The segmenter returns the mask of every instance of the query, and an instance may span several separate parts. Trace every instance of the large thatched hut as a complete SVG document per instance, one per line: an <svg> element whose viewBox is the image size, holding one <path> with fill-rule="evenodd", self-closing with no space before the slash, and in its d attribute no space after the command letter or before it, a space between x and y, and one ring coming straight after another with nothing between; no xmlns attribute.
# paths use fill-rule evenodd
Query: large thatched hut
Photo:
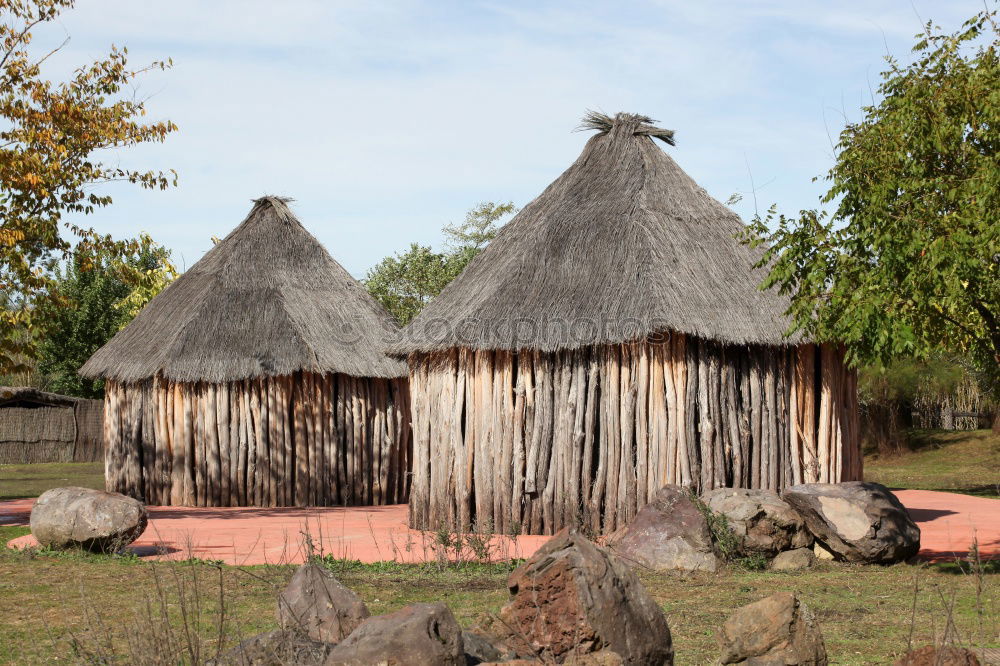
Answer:
<svg viewBox="0 0 1000 666"><path fill-rule="evenodd" d="M810 344L785 336L787 299L757 289L764 275L751 267L760 255L733 238L743 225L736 214L709 196L652 139L673 143L673 132L656 129L645 116L590 114L584 126L597 131L575 163L504 227L492 244L412 322L394 351L409 358L414 440L410 524L421 529L453 524L548 534L575 522L606 532L622 527L663 483L685 484L697 490L728 486L775 489L803 481L834 481L860 478L855 379L836 346Z"/></svg>
<svg viewBox="0 0 1000 666"><path fill-rule="evenodd" d="M81 374L106 379L106 475L108 488L158 504L213 506L270 506L398 503L407 500L410 439L406 365L382 352L397 328L388 313L338 264L292 214L283 198L265 197L256 201L246 220L147 305L143 311L85 364Z"/></svg>
<svg viewBox="0 0 1000 666"><path fill-rule="evenodd" d="M31 387L0 387L0 464L56 462L97 462L103 457L102 434L102 406L100 401L45 392Z"/></svg>

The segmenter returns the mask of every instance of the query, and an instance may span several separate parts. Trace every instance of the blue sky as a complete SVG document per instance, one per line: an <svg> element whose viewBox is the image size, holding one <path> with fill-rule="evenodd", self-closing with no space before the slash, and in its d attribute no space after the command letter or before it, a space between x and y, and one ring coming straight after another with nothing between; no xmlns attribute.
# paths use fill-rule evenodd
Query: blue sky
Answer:
<svg viewBox="0 0 1000 666"><path fill-rule="evenodd" d="M677 147L665 147L710 194L723 201L736 191L745 196L735 208L746 219L754 213L750 173L761 210L775 202L786 212L816 206L822 185L811 181L832 165L832 144L847 118L856 119L878 83L886 51L906 59L922 20L931 19L950 30L983 7L981 0L920 0L709 2L497 2L174 0L167 4L135 0L82 0L55 25L35 34L39 47L72 37L50 66L52 75L105 54L110 44L127 45L133 64L171 57L174 68L144 78L136 94L147 97L150 118L170 118L181 128L165 142L104 156L124 166L178 170L180 186L164 193L122 185L108 186L116 202L87 220L100 231L129 237L144 229L173 250L178 263L187 267L244 218L252 199L265 193L292 196L301 221L351 273L359 277L381 258L416 242L438 244L442 225L461 220L466 210L481 200L530 201L577 157L587 137L573 131L585 110L644 112L677 132Z"/></svg>

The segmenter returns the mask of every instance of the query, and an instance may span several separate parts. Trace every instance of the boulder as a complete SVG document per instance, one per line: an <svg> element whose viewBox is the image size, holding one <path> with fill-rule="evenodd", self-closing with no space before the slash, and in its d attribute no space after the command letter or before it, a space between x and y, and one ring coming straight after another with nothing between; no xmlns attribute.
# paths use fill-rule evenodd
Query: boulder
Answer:
<svg viewBox="0 0 1000 666"><path fill-rule="evenodd" d="M308 563L300 566L285 589L279 594L277 616L279 624L285 630L302 632L313 640L328 643L339 643L358 627L370 614L364 602L351 590L341 584L328 569L315 564Z"/></svg>
<svg viewBox="0 0 1000 666"><path fill-rule="evenodd" d="M980 666L981 662L975 653L968 649L950 646L936 647L932 645L928 645L908 653L894 662L894 666Z"/></svg>
<svg viewBox="0 0 1000 666"><path fill-rule="evenodd" d="M812 544L813 539L800 515L775 492L767 490L734 488L718 488L702 495L702 501L714 512L725 516L740 543L740 554L746 556L756 554L772 557L783 551L807 547Z"/></svg>
<svg viewBox="0 0 1000 666"><path fill-rule="evenodd" d="M420 666L466 666L466 660L461 629L450 610L443 603L418 603L412 604L392 613L368 618L344 640L331 650L325 662L326 666L367 666L373 664Z"/></svg>
<svg viewBox="0 0 1000 666"><path fill-rule="evenodd" d="M464 650L466 657L466 665L471 666L483 664L503 662L515 657L513 653L508 652L502 645L497 645L492 637L473 631L463 631L462 636Z"/></svg>
<svg viewBox="0 0 1000 666"><path fill-rule="evenodd" d="M890 563L907 560L918 553L920 545L920 531L897 498L885 486L870 482L847 482L834 484L805 484L788 487L781 496L800 513L809 529L819 542L834 554L837 559L851 562Z"/></svg>
<svg viewBox="0 0 1000 666"><path fill-rule="evenodd" d="M30 525L32 534L42 546L59 549L78 547L98 552L115 552L134 542L145 531L148 521L148 513L144 505L139 501L121 494L79 487L61 487L46 491L35 502L31 512Z"/></svg>
<svg viewBox="0 0 1000 666"><path fill-rule="evenodd" d="M815 559L813 551L808 548L797 548L797 549L781 552L770 563L769 568L774 571L793 571L805 569L811 567Z"/></svg>
<svg viewBox="0 0 1000 666"><path fill-rule="evenodd" d="M828 663L823 638L812 614L791 592L780 592L759 601L737 609L724 624L717 637L721 650L720 663L762 666L795 665L824 666Z"/></svg>
<svg viewBox="0 0 1000 666"><path fill-rule="evenodd" d="M608 542L615 554L627 561L656 571L675 570L697 570L715 572L721 564L714 552L711 532L706 519L685 488L674 485L666 485L658 491L650 502L641 509L627 526L613 535Z"/></svg>
<svg viewBox="0 0 1000 666"><path fill-rule="evenodd" d="M301 666L322 666L334 645L313 640L301 632L294 632L275 630L256 635L243 641L237 646L225 652L217 659L209 663L213 666L284 666L288 664L295 664Z"/></svg>
<svg viewBox="0 0 1000 666"><path fill-rule="evenodd" d="M645 590L635 574L627 564L574 531L563 530L546 543L530 559L511 574L507 582L513 599L502 609L492 631L519 656L561 662L572 656L580 658L589 653L613 652L627 664L673 664L673 653L670 631L662 611Z"/></svg>

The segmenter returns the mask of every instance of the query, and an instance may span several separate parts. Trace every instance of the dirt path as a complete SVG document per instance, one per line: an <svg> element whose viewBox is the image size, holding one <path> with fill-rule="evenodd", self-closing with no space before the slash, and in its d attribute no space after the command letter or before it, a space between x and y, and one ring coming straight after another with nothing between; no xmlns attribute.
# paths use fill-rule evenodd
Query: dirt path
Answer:
<svg viewBox="0 0 1000 666"><path fill-rule="evenodd" d="M145 534L131 547L139 556L184 559L191 557L224 561L229 564L299 563L305 559L305 538L311 539L314 549L334 556L370 562L385 560L417 562L435 559L435 534L406 529L406 505L382 507L320 508L215 508L149 507L151 519ZM920 556L928 560L941 561L966 556L975 536L984 559L1000 558L1000 500L931 491L903 490L895 492L922 531ZM529 557L549 537L539 536L495 537L489 545L494 558ZM0 502L0 525L27 525L33 499ZM11 540L11 547L23 547L36 544L30 535Z"/></svg>

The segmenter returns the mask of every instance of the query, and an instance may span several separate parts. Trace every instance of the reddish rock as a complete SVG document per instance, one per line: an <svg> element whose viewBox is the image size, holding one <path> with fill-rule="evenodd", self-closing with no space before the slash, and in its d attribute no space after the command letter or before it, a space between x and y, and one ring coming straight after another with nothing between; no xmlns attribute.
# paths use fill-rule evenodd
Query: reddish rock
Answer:
<svg viewBox="0 0 1000 666"><path fill-rule="evenodd" d="M928 645L910 652L894 662L894 666L980 666L981 663L976 654L968 649L950 646L938 647Z"/></svg>
<svg viewBox="0 0 1000 666"><path fill-rule="evenodd" d="M330 571L316 564L307 563L299 567L286 588L279 594L277 616L279 624L285 630L302 632L313 640L328 643L337 643L354 631L370 614L364 602L351 590L341 584Z"/></svg>
<svg viewBox="0 0 1000 666"><path fill-rule="evenodd" d="M780 592L759 601L737 609L725 623L717 637L721 649L720 664L743 664L757 666L781 665L824 666L828 663L822 636L811 612L791 592Z"/></svg>
<svg viewBox="0 0 1000 666"><path fill-rule="evenodd" d="M521 657L540 658L561 663L571 657L580 658L589 653L612 652L626 663L640 665L673 664L673 656L670 632L663 612L647 593L630 567L607 550L594 544L575 532L563 530L546 543L533 557L511 574L508 581L512 599L500 612L500 621L493 624L493 631Z"/></svg>
<svg viewBox="0 0 1000 666"><path fill-rule="evenodd" d="M641 509L629 524L609 539L609 545L616 555L627 561L656 571L677 570L717 571L720 563L714 552L711 533L706 518L692 499L687 489L674 485L666 485L658 491L651 501Z"/></svg>

